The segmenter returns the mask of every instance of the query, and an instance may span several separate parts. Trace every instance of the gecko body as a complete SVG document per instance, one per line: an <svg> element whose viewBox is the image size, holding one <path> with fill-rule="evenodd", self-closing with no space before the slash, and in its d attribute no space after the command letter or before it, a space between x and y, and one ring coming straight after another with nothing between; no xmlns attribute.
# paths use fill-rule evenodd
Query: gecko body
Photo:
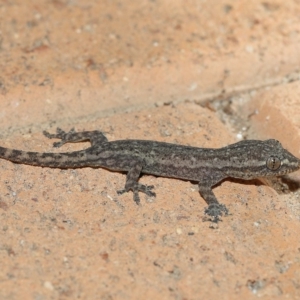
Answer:
<svg viewBox="0 0 300 300"><path fill-rule="evenodd" d="M66 168L99 167L114 171L127 172L125 187L117 193L121 194L132 190L135 203L140 203L139 192L143 192L149 196L155 196L152 186L148 186L138 183L139 177L143 174L174 178L198 182L199 192L209 206L204 211L215 222L220 221L220 216L229 214L225 205L219 203L212 190L213 186L227 178L235 178L248 180L256 178L280 176L300 169L300 160L282 147L279 141L272 139L264 141L256 140L247 140L238 142L222 148L202 148L145 140L119 140L109 142L102 132L98 131L75 132L73 129L67 133L58 128L56 134L44 133L48 138L57 138L62 140L53 144L56 148L70 142L90 141L91 147L84 150L64 153L42 153L17 150L0 147L0 158L6 159L13 162L51 168Z"/></svg>

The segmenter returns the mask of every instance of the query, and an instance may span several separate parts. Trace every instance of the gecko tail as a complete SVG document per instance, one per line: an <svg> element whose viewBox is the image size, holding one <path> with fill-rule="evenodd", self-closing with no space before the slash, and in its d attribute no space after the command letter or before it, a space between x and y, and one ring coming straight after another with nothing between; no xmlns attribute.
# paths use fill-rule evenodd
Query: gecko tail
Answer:
<svg viewBox="0 0 300 300"><path fill-rule="evenodd" d="M75 168L83 166L86 159L86 155L84 151L80 151L61 153L48 153L30 152L0 147L0 158L8 160L12 162L26 164L36 166L55 168Z"/></svg>

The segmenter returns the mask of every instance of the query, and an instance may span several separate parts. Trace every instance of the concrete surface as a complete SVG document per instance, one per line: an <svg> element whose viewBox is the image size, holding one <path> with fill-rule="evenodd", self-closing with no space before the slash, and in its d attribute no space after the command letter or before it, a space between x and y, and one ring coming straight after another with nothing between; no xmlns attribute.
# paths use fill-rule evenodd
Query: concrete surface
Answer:
<svg viewBox="0 0 300 300"><path fill-rule="evenodd" d="M178 1L109 1L17 0L0 2L0 104L1 146L39 152L83 150L88 144L67 144L61 149L52 149L52 142L41 134L44 129L53 132L57 126L67 130L73 127L78 131L101 129L109 139L150 139L203 147L222 147L243 138L275 138L300 158L300 102L299 98L300 36L299 18L300 5L299 1ZM0 299L174 299L178 300L207 299L300 299L300 208L299 201L300 171L279 182L279 192L259 181L244 182L228 180L214 188L216 195L230 210L231 214L217 225L203 221L205 204L193 183L172 179L143 176L140 181L155 186L157 198L142 197L141 206L134 205L131 193L119 195L115 192L124 186L125 175L104 170L87 168L72 170L49 169L15 164L2 160L0 187L0 263Z"/></svg>

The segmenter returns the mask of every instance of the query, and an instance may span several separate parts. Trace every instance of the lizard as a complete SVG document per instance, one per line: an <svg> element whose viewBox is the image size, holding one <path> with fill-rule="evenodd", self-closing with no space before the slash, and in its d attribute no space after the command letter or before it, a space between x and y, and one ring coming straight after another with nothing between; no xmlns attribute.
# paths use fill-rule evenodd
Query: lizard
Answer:
<svg viewBox="0 0 300 300"><path fill-rule="evenodd" d="M232 178L247 180L258 178L280 176L300 169L300 160L282 147L281 143L274 139L262 140L243 140L221 148L202 148L148 140L123 140L109 141L100 130L77 132L72 128L68 133L58 128L54 135L46 131L42 132L46 137L60 139L60 141L53 144L54 147L60 147L67 143L88 141L92 145L88 148L80 151L56 153L48 153L30 152L0 147L0 158L17 163L43 167L68 169L66 168L99 167L114 171L127 172L124 189L116 191L119 195L129 191L133 191L133 198L136 204L140 204L139 191L154 198L156 195L153 191L154 185L149 186L138 183L141 174L147 174L158 176L198 182L199 193L208 205L204 212L212 222L218 222L223 215L228 215L228 210L226 206L218 201L212 189L216 185L225 179Z"/></svg>

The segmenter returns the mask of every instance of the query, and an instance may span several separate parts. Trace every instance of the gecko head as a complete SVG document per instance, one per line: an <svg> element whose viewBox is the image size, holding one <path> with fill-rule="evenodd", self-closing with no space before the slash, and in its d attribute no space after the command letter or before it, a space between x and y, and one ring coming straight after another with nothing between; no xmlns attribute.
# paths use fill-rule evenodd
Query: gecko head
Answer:
<svg viewBox="0 0 300 300"><path fill-rule="evenodd" d="M300 160L288 151L284 149L279 141L272 139L263 142L263 145L261 153L265 160L265 170L263 176L277 176L284 175L288 173L293 172L300 169Z"/></svg>

